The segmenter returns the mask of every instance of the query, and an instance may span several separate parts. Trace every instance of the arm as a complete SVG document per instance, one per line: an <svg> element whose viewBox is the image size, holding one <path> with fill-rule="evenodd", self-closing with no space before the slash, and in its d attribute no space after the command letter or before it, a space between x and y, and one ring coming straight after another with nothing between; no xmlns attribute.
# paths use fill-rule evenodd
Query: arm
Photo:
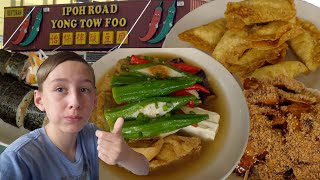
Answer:
<svg viewBox="0 0 320 180"><path fill-rule="evenodd" d="M108 164L113 165L117 164L118 165L125 168L133 173L137 175L147 175L149 172L149 163L145 156L141 154L136 152L131 148L127 144L124 139L121 133L121 129L124 121L123 118L118 118L114 126L112 133L97 130L96 135L98 138L98 155L101 160Z"/></svg>

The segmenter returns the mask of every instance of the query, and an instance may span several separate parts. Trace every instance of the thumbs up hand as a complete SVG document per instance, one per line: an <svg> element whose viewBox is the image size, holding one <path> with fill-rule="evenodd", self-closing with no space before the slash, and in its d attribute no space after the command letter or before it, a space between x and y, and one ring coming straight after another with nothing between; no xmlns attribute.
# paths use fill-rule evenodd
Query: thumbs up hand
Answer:
<svg viewBox="0 0 320 180"><path fill-rule="evenodd" d="M106 163L112 165L118 164L124 159L125 159L126 152L128 151L129 147L125 142L121 133L121 131L124 121L124 119L120 117L116 121L112 132L106 132L97 130L96 133L97 138L98 136L98 142L97 140L98 148L97 146L98 151L98 155L100 159L104 161Z"/></svg>
<svg viewBox="0 0 320 180"><path fill-rule="evenodd" d="M97 151L98 149L98 155L101 160L110 165L118 165L125 168L133 173L137 175L147 175L149 172L149 163L145 156L135 151L125 142L121 132L122 127L124 123L124 119L120 117L116 121L112 132L106 132L97 130L96 135L98 138L97 145L98 143Z"/></svg>
<svg viewBox="0 0 320 180"><path fill-rule="evenodd" d="M112 133L117 134L121 134L121 130L124 123L124 119L121 117L119 117L116 121L114 125L114 127Z"/></svg>

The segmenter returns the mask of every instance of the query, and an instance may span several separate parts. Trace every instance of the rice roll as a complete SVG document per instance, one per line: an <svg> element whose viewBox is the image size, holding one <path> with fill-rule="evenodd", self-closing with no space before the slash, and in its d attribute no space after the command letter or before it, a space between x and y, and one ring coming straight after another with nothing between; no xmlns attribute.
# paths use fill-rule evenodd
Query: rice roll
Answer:
<svg viewBox="0 0 320 180"><path fill-rule="evenodd" d="M9 75L4 74L6 75L0 75L0 95L2 95L7 88L10 87L11 84L15 81L17 80L13 77Z"/></svg>
<svg viewBox="0 0 320 180"><path fill-rule="evenodd" d="M14 53L7 61L5 65L5 72L8 74L10 74L15 77L19 79L19 80L23 80L26 76L28 67L30 66L30 63L28 61L28 56L25 55L20 53Z"/></svg>
<svg viewBox="0 0 320 180"><path fill-rule="evenodd" d="M6 87L8 88L2 87L1 86L0 97L0 118L5 122L17 127L19 127L23 126L23 121L25 114L26 109L28 106L33 96L33 89L22 83L18 81L10 81L11 83ZM1 84L5 84L3 81L7 79L2 77L1 78Z"/></svg>
<svg viewBox="0 0 320 180"><path fill-rule="evenodd" d="M35 106L33 98L32 99L26 111L26 114L24 120L24 128L25 128L32 131L38 128L42 127L43 121L44 123L45 113L41 111Z"/></svg>
<svg viewBox="0 0 320 180"><path fill-rule="evenodd" d="M11 53L5 50L1 49L0 52L0 73L2 76L5 72L5 65L7 61L11 56Z"/></svg>

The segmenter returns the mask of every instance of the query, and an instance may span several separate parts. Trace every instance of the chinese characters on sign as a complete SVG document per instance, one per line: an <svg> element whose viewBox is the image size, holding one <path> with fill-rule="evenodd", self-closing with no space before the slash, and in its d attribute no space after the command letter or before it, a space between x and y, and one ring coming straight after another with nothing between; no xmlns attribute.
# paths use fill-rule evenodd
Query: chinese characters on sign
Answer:
<svg viewBox="0 0 320 180"><path fill-rule="evenodd" d="M86 32L76 32L76 36L75 43L77 45L82 45L86 44Z"/></svg>
<svg viewBox="0 0 320 180"><path fill-rule="evenodd" d="M49 45L60 45L60 33L50 33L50 39L49 37L50 40Z"/></svg>
<svg viewBox="0 0 320 180"><path fill-rule="evenodd" d="M65 19L52 19L51 22L52 28L57 30L62 29L69 29L71 31L50 33L49 46L60 45L87 45L85 44L94 45L106 44L105 45L119 44L123 41L126 36L128 32L120 29L118 30L99 31L99 30L86 31L85 29L92 28L110 28L125 27L127 24L127 19L123 17L89 18L73 19L69 19L66 17L80 17L84 15L95 15L106 14L110 15L115 14L119 11L117 4L111 4L107 5L95 5L85 6L63 7L61 12L62 16L65 16ZM124 44L128 44L128 38L122 43ZM77 31L77 29L83 29L83 31Z"/></svg>
<svg viewBox="0 0 320 180"><path fill-rule="evenodd" d="M63 35L62 41L62 45L73 45L73 33L71 32L67 32L69 33L62 33Z"/></svg>
<svg viewBox="0 0 320 180"><path fill-rule="evenodd" d="M117 44L120 44L126 36L128 32L126 31L117 31L117 40L116 38L117 42L116 40ZM128 44L128 38L126 38L126 40L122 43L124 44Z"/></svg>
<svg viewBox="0 0 320 180"><path fill-rule="evenodd" d="M104 31L103 33L103 37L102 44L114 44L114 32L112 31Z"/></svg>
<svg viewBox="0 0 320 180"><path fill-rule="evenodd" d="M74 34L72 32L58 33L50 33L49 44L51 46L63 44L61 45L83 45L87 44L93 45L98 44L114 44L115 41L117 43L115 44L120 44L128 33L128 31L116 31L116 37L114 31L103 31L102 34L102 40L101 37L100 32L89 32L88 37L88 43L87 42L87 32L76 32L74 38ZM128 36L123 43L124 44L128 44ZM60 39L60 34L61 36L62 42Z"/></svg>

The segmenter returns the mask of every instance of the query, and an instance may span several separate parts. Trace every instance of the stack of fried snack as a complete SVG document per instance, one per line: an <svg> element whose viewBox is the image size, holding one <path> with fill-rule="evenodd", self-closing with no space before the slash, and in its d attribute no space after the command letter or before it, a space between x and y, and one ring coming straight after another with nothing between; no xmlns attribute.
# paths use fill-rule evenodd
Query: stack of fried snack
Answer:
<svg viewBox="0 0 320 180"><path fill-rule="evenodd" d="M211 54L217 60L221 63L232 73L238 76L242 79L249 76L258 78L263 77L275 77L280 74L293 78L302 73L308 73L317 69L320 65L320 33L316 26L310 22L300 19L296 15L294 0L245 0L238 2L229 2L224 13L225 18L217 19L207 24L187 30L178 35L181 40L189 42L199 49ZM299 62L294 59L286 59L286 55L289 48L297 55Z"/></svg>

